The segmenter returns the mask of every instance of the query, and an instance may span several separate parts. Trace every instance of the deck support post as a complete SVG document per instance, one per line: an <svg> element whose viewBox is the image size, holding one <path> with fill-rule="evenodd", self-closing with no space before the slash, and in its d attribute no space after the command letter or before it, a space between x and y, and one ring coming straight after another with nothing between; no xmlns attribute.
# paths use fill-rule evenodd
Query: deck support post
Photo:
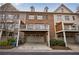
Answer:
<svg viewBox="0 0 79 59"><path fill-rule="evenodd" d="M66 36L64 24L63 20L62 23L63 35L64 38L62 39L64 39L65 47L67 47L67 43Z"/></svg>
<svg viewBox="0 0 79 59"><path fill-rule="evenodd" d="M48 27L48 34L47 35L48 45L50 48L50 33L49 24Z"/></svg>
<svg viewBox="0 0 79 59"><path fill-rule="evenodd" d="M20 33L19 28L20 30L20 21L19 19L18 29L18 33L16 43L16 47L18 47L19 39Z"/></svg>

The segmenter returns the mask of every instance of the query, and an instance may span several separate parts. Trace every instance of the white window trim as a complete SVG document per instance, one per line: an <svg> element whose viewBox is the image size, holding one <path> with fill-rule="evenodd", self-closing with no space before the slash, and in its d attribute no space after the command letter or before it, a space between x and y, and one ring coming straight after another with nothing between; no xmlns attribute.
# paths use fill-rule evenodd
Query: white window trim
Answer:
<svg viewBox="0 0 79 59"><path fill-rule="evenodd" d="M34 19L36 17L33 15L29 15L29 19Z"/></svg>
<svg viewBox="0 0 79 59"><path fill-rule="evenodd" d="M58 20L62 20L62 15L56 15L57 22ZM59 18L59 16L60 16L60 17Z"/></svg>
<svg viewBox="0 0 79 59"><path fill-rule="evenodd" d="M65 21L69 21L70 19L70 16L69 15L65 15L65 20ZM69 19L66 18L67 16Z"/></svg>
<svg viewBox="0 0 79 59"><path fill-rule="evenodd" d="M37 15L37 20L42 20L43 18L43 16L41 15Z"/></svg>

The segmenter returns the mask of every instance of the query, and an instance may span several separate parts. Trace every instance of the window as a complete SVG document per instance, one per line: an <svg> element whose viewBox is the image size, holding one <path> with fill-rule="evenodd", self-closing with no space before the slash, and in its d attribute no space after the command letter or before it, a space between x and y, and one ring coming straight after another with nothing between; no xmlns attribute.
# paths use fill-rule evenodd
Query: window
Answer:
<svg viewBox="0 0 79 59"><path fill-rule="evenodd" d="M19 17L19 15L14 15L14 19L18 19Z"/></svg>
<svg viewBox="0 0 79 59"><path fill-rule="evenodd" d="M48 19L48 16L46 15L43 16L44 19Z"/></svg>
<svg viewBox="0 0 79 59"><path fill-rule="evenodd" d="M45 29L46 27L45 28L46 24L30 24L27 26L28 30L34 30L32 29L36 30Z"/></svg>
<svg viewBox="0 0 79 59"><path fill-rule="evenodd" d="M35 28L38 29L40 29L40 25L39 24L35 24Z"/></svg>
<svg viewBox="0 0 79 59"><path fill-rule="evenodd" d="M7 15L3 14L2 17L2 19L5 19L5 16Z"/></svg>
<svg viewBox="0 0 79 59"><path fill-rule="evenodd" d="M65 25L64 28L65 30L69 30L69 25Z"/></svg>
<svg viewBox="0 0 79 59"><path fill-rule="evenodd" d="M69 16L65 16L65 20L69 20Z"/></svg>
<svg viewBox="0 0 79 59"><path fill-rule="evenodd" d="M33 24L30 24L27 26L28 30L32 30L33 28Z"/></svg>
<svg viewBox="0 0 79 59"><path fill-rule="evenodd" d="M9 15L5 18L10 19L14 19L14 15Z"/></svg>
<svg viewBox="0 0 79 59"><path fill-rule="evenodd" d="M72 26L73 25L65 25L65 30L69 30L73 29Z"/></svg>
<svg viewBox="0 0 79 59"><path fill-rule="evenodd" d="M42 20L43 18L43 16L39 15L38 14L37 19Z"/></svg>
<svg viewBox="0 0 79 59"><path fill-rule="evenodd" d="M73 20L75 20L75 16L72 16Z"/></svg>
<svg viewBox="0 0 79 59"><path fill-rule="evenodd" d="M18 29L18 24L14 24L14 28L17 29Z"/></svg>
<svg viewBox="0 0 79 59"><path fill-rule="evenodd" d="M61 15L57 15L57 20L61 20Z"/></svg>
<svg viewBox="0 0 79 59"><path fill-rule="evenodd" d="M9 32L9 36L13 36L13 33L11 32Z"/></svg>
<svg viewBox="0 0 79 59"><path fill-rule="evenodd" d="M14 24L9 24L8 28L10 29L14 29Z"/></svg>
<svg viewBox="0 0 79 59"><path fill-rule="evenodd" d="M0 19L18 19L18 15L8 14L0 14Z"/></svg>
<svg viewBox="0 0 79 59"><path fill-rule="evenodd" d="M34 19L35 18L34 15L29 15L29 19Z"/></svg>
<svg viewBox="0 0 79 59"><path fill-rule="evenodd" d="M5 16L6 19L12 19L10 20L14 19L18 19L18 15L9 14L7 15L3 15L3 20Z"/></svg>

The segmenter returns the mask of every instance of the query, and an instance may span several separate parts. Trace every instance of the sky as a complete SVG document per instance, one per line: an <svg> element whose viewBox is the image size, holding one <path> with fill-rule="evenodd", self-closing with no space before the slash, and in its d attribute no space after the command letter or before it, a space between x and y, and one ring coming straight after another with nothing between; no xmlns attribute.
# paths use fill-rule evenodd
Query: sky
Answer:
<svg viewBox="0 0 79 59"><path fill-rule="evenodd" d="M49 9L48 8L49 12L52 12L56 9L62 4L58 3L12 3L18 10L25 11L30 11L30 7L33 6L34 6L36 11L43 11L45 6L47 6ZM65 3L65 4L68 8L74 12L76 12L76 10L79 5L78 3Z"/></svg>

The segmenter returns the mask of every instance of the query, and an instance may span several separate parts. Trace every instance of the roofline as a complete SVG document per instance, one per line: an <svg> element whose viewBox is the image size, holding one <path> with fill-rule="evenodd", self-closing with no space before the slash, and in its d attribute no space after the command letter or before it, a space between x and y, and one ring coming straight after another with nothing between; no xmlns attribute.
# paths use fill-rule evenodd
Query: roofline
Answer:
<svg viewBox="0 0 79 59"><path fill-rule="evenodd" d="M19 10L11 3L6 3L0 6L0 8L1 8L7 4L9 4L13 6L18 12Z"/></svg>
<svg viewBox="0 0 79 59"><path fill-rule="evenodd" d="M38 13L41 14L39 13L50 14L70 14L75 15L79 15L79 13L61 13L49 12L37 12L25 11L0 11L0 13L4 13L4 12L8 13L6 12L11 13Z"/></svg>
<svg viewBox="0 0 79 59"><path fill-rule="evenodd" d="M64 4L63 3L59 5L61 6L57 6L59 7L52 12L54 12L59 9L62 5L68 9L69 11L73 13L73 11Z"/></svg>

